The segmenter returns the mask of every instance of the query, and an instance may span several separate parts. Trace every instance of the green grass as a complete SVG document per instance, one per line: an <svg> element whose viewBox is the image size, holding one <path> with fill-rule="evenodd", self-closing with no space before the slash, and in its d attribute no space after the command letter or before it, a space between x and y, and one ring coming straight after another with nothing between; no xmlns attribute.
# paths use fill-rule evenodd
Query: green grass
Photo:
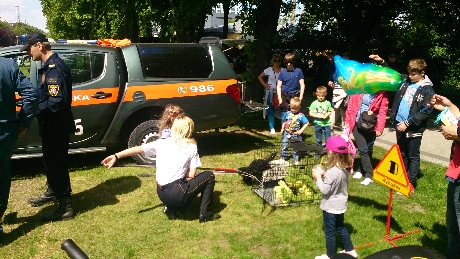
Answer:
<svg viewBox="0 0 460 259"><path fill-rule="evenodd" d="M154 173L154 169L132 166L132 159L123 159L115 169L107 170L98 164L112 150L105 153L71 155L71 176L74 206L77 216L71 221L47 223L40 220L43 214L52 210L52 206L33 208L26 203L28 199L44 192L45 179L41 159L26 159L13 161L14 173L9 206L4 218L5 233L1 237L0 258L68 258L60 246L65 239L71 238L92 258L310 258L325 253L325 239L322 230L322 215L318 205L274 208L263 203L261 198L254 194L250 186L243 183L239 175L229 174L217 174L213 211L222 214L221 220L198 224L199 199L195 199L183 219L170 222L162 212L163 206L156 193L155 177L137 177L141 173ZM417 245L433 248L445 254L447 234L445 227L445 201L446 183L443 177L446 168L432 163L422 162L418 189L410 198L394 194L390 237L418 229L419 232L395 241L398 246ZM252 113L244 116L233 126L218 132L201 132L196 134L203 167L237 168L248 165L254 158L257 143L267 140L279 141L280 137L267 134L268 122L261 119L261 113ZM361 258L392 246L384 240L386 228L389 189L377 183L362 187L359 180L351 179L349 186L349 200L345 220L353 241ZM374 164L385 154L386 150L375 147ZM307 140L314 141L313 127L307 127Z"/></svg>

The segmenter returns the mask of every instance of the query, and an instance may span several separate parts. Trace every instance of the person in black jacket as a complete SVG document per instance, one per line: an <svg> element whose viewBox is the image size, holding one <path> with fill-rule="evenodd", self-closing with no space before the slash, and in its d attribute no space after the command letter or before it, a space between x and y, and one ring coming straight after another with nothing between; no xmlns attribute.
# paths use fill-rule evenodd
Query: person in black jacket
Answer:
<svg viewBox="0 0 460 259"><path fill-rule="evenodd" d="M397 141L410 182L411 192L416 188L416 183L420 168L420 149L423 133L426 129L429 116L434 108L427 106L431 101L431 99L434 94L433 85L431 81L425 73L427 66L426 62L422 59L411 59L407 67L408 78L401 86L396 93L395 98L390 113L390 118L395 124Z"/></svg>
<svg viewBox="0 0 460 259"><path fill-rule="evenodd" d="M38 197L30 199L29 202L32 206L41 206L48 202L58 200L58 207L50 214L45 215L44 219L49 221L73 219L74 215L72 207L70 178L67 163L70 138L70 134L75 133L75 127L74 118L71 110L72 92L72 83L70 69L58 55L51 50L51 46L46 36L40 33L35 32L27 35L25 44L20 51L26 51L33 61L42 61L42 67L38 72L38 79L37 86L39 97L39 105L37 115L39 127L39 133L42 139L43 162L45 166L45 171L47 179L47 191Z"/></svg>

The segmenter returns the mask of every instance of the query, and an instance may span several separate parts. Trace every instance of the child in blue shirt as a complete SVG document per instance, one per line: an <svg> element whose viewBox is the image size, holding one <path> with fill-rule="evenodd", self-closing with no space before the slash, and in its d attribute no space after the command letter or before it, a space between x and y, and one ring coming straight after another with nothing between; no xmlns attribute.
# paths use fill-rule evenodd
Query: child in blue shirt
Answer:
<svg viewBox="0 0 460 259"><path fill-rule="evenodd" d="M282 136L281 159L286 160L288 155L289 141L301 141L302 139L301 135L308 125L309 121L305 115L299 111L301 107L301 101L299 97L293 97L290 101L290 111L287 111L282 118L282 125L281 132ZM292 150L292 155L295 165L299 165L299 157L295 150Z"/></svg>

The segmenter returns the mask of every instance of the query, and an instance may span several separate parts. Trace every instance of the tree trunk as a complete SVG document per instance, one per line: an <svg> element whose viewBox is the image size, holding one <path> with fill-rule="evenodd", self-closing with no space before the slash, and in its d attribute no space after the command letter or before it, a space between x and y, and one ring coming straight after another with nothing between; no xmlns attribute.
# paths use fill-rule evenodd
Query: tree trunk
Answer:
<svg viewBox="0 0 460 259"><path fill-rule="evenodd" d="M262 0L256 11L254 34L255 40L250 47L252 53L249 53L249 58L248 71L252 80L246 81L245 98L254 100L261 101L263 97L263 88L257 78L262 71L267 67L272 54L270 47L274 37L278 33L277 30L278 22L282 0Z"/></svg>
<svg viewBox="0 0 460 259"><path fill-rule="evenodd" d="M228 35L228 20L230 5L230 1L232 0L226 0L222 1L222 3L224 12L224 16L223 17L224 21L223 28L222 39L227 39Z"/></svg>

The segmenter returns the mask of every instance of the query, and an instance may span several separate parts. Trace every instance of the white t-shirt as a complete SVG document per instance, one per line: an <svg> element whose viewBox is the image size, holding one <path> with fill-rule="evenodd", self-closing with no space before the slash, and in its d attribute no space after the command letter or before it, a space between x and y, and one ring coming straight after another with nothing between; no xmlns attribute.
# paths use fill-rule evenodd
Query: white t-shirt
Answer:
<svg viewBox="0 0 460 259"><path fill-rule="evenodd" d="M270 84L270 89L272 89L276 90L276 84L279 77L279 73L281 72L275 72L272 67L268 67L263 71L266 76L268 77L268 81L267 82L269 86Z"/></svg>
<svg viewBox="0 0 460 259"><path fill-rule="evenodd" d="M159 139L153 142L148 143L141 146L144 152L145 158L156 154L156 180L158 184L165 185L179 179L183 179L190 168L196 168L202 165L201 164L196 144L187 144L181 147L176 145L173 138L171 137L166 139Z"/></svg>

